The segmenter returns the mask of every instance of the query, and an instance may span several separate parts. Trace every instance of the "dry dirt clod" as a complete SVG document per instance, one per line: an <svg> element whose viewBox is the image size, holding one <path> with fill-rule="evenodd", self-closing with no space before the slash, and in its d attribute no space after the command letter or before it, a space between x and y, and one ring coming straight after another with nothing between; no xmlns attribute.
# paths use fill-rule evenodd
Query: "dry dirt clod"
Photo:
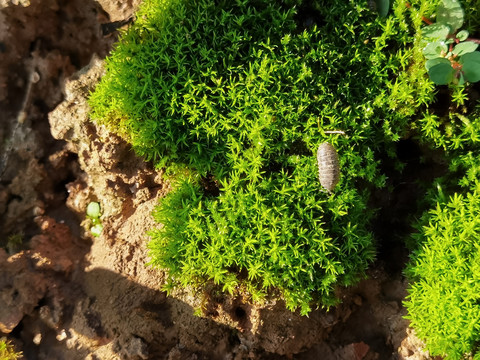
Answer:
<svg viewBox="0 0 480 360"><path fill-rule="evenodd" d="M409 327L406 330L406 336L398 350L400 360L427 360L431 359L428 352L424 351L425 345L416 335L414 330Z"/></svg>
<svg viewBox="0 0 480 360"><path fill-rule="evenodd" d="M9 257L6 261L0 262L0 331L3 333L9 333L18 325L25 315L30 313L37 306L38 302L45 294L47 287L47 283L43 276L33 271L30 263L28 253L22 252ZM5 258L5 254L2 250L3 258Z"/></svg>

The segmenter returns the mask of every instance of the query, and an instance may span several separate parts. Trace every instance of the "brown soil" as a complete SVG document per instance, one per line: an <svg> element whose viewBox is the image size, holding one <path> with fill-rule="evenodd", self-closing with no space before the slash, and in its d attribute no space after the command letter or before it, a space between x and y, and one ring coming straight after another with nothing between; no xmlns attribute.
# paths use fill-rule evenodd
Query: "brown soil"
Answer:
<svg viewBox="0 0 480 360"><path fill-rule="evenodd" d="M103 61L116 38L116 21L129 20L139 1L44 0L0 1L0 246L0 332L8 336L27 359L166 359L170 360L219 359L356 359L429 359L422 351L422 344L408 327L402 302L405 296L407 283L400 272L405 256L391 256L373 265L368 278L353 288L341 290L342 305L328 311L314 310L308 318L288 311L281 301L271 300L261 306L253 305L239 297L220 296L214 299L190 290L178 291L170 297L160 290L164 277L163 272L147 266L148 258L146 231L156 226L150 215L155 204L169 189L161 173L135 155L123 140L89 121L86 97L103 73ZM92 238L88 232L89 222L84 216L87 203L98 200L102 205L104 231L100 237ZM207 309L201 317L193 314L200 306Z"/></svg>

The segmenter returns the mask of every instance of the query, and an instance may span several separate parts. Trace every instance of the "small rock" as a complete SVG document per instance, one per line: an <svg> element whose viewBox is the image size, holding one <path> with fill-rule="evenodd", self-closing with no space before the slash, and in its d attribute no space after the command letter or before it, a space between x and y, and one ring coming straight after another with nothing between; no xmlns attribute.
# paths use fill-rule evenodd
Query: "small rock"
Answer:
<svg viewBox="0 0 480 360"><path fill-rule="evenodd" d="M362 300L361 296L357 295L356 294L353 298L353 303L358 306L361 306L362 304Z"/></svg>
<svg viewBox="0 0 480 360"><path fill-rule="evenodd" d="M67 334L65 329L62 329L58 335L56 337L57 341L62 341L66 339L67 338Z"/></svg>
<svg viewBox="0 0 480 360"><path fill-rule="evenodd" d="M130 359L141 359L143 360L148 359L149 355L148 351L148 347L146 343L145 343L143 339L137 337L133 337L128 343L123 352L127 357L125 358Z"/></svg>
<svg viewBox="0 0 480 360"><path fill-rule="evenodd" d="M344 359L361 360L366 359L367 354L369 354L370 348L368 345L363 342L357 343L352 343L338 349L334 352L335 359ZM368 357L371 358L375 359L377 354L371 354L373 355Z"/></svg>
<svg viewBox="0 0 480 360"><path fill-rule="evenodd" d="M32 340L34 344L39 345L40 345L40 344L42 340L42 335L41 333L37 333L33 338L33 340Z"/></svg>
<svg viewBox="0 0 480 360"><path fill-rule="evenodd" d="M354 343L353 346L356 359L360 360L364 358L368 352L369 352L370 348L368 345L363 342L358 342L360 343Z"/></svg>
<svg viewBox="0 0 480 360"><path fill-rule="evenodd" d="M24 315L23 311L17 307L12 308L10 307L4 307L3 304L0 307L3 310L0 310L0 332L7 334L11 332L21 321ZM4 301L0 300L0 304ZM2 295L0 292L0 298Z"/></svg>

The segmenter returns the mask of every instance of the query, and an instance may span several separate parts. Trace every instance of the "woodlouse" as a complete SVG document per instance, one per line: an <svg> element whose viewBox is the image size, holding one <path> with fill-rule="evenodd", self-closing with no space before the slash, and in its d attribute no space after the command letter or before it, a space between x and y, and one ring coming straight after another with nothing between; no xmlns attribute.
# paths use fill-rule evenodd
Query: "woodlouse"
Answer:
<svg viewBox="0 0 480 360"><path fill-rule="evenodd" d="M319 145L317 152L317 158L319 174L319 179L320 183L328 192L332 192L335 187L339 181L340 171L339 164L339 160L337 152L333 146L329 143L326 142Z"/></svg>

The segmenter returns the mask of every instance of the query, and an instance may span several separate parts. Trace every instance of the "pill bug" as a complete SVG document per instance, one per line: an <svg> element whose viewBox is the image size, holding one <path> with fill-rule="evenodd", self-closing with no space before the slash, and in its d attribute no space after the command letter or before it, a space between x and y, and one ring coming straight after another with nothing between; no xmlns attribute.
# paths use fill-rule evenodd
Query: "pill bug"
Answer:
<svg viewBox="0 0 480 360"><path fill-rule="evenodd" d="M335 187L339 181L340 172L339 165L339 160L338 155L334 147L329 143L326 142L319 145L317 152L317 158L319 174L319 179L320 183L328 192L332 192Z"/></svg>

